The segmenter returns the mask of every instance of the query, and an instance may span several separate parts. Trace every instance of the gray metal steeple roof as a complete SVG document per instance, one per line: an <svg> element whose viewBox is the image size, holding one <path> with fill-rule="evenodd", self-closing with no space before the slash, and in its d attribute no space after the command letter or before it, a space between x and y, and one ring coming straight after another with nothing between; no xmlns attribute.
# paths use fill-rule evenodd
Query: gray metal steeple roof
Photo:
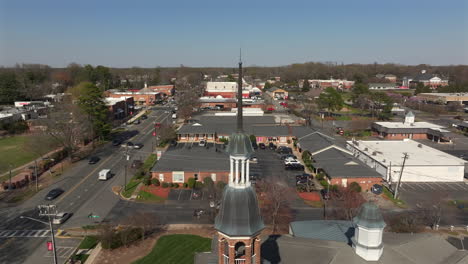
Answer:
<svg viewBox="0 0 468 264"><path fill-rule="evenodd" d="M226 186L223 192L223 197L220 210L215 220L215 229L229 236L251 236L258 233L265 227L262 219L260 213L256 196L255 191L252 187L242 188L235 188L228 186Z"/></svg>
<svg viewBox="0 0 468 264"><path fill-rule="evenodd" d="M229 155L234 156L240 156L249 157L254 151L249 136L241 132L236 132L238 133L234 133L230 136L230 140L226 150Z"/></svg>
<svg viewBox="0 0 468 264"><path fill-rule="evenodd" d="M371 202L365 202L361 207L357 216L353 218L353 222L359 226L362 226L368 228L384 228L386 225L379 209L375 203Z"/></svg>

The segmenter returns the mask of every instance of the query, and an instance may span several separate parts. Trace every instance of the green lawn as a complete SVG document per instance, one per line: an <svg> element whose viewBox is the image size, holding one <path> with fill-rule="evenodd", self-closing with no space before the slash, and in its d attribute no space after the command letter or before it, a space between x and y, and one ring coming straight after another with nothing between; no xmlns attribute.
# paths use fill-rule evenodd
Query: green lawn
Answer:
<svg viewBox="0 0 468 264"><path fill-rule="evenodd" d="M0 174L6 173L9 169L9 164L12 164L12 167L15 168L25 164L33 160L38 157L37 154L32 153L31 151L27 151L25 147L24 147L27 142L27 136L21 136L16 136L8 137L0 139ZM50 149L44 149L42 153L46 153L50 151Z"/></svg>
<svg viewBox="0 0 468 264"><path fill-rule="evenodd" d="M161 202L165 201L165 199L161 197L155 195L151 193L145 191L141 191L138 193L138 197L137 200L139 201L156 202Z"/></svg>
<svg viewBox="0 0 468 264"><path fill-rule="evenodd" d="M93 248L97 245L98 241L96 237L92 236L86 236L81 242L78 247L80 249L89 249Z"/></svg>
<svg viewBox="0 0 468 264"><path fill-rule="evenodd" d="M153 249L148 255L134 262L134 264L187 264L194 263L194 256L196 252L206 252L211 250L211 239L193 235L176 234L174 235L168 235L160 237Z"/></svg>
<svg viewBox="0 0 468 264"><path fill-rule="evenodd" d="M384 186L383 191L383 195L385 196L396 205L399 207L404 208L406 208L406 206L403 200L397 199L394 198L393 195L389 189L388 191L388 188Z"/></svg>
<svg viewBox="0 0 468 264"><path fill-rule="evenodd" d="M135 174L127 184L126 186L126 190L122 191L122 195L127 198L129 198L133 193L138 185L142 180L143 179L139 176L141 175L141 171L149 171L157 160L157 155L155 154L150 154L143 164L142 166Z"/></svg>

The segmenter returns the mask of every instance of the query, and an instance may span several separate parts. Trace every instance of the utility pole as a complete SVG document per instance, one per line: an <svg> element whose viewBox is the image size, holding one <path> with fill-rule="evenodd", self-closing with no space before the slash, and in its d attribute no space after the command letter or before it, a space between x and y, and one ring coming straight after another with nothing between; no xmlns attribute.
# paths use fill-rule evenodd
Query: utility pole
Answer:
<svg viewBox="0 0 468 264"><path fill-rule="evenodd" d="M36 193L38 190L38 180L37 165L37 158L35 161L35 170L34 168L35 181Z"/></svg>
<svg viewBox="0 0 468 264"><path fill-rule="evenodd" d="M405 152L404 154L402 167L400 172L399 179L396 186L395 191L394 198L397 199L398 199L399 189L400 183L401 185L401 180L405 164L407 157L408 159L408 154Z"/></svg>
<svg viewBox="0 0 468 264"><path fill-rule="evenodd" d="M54 264L58 264L57 257L56 249L55 236L52 222L52 218L56 216L57 212L56 207L55 205L40 205L38 206L39 212L39 216L47 216L48 218L52 241L53 251L53 256ZM25 218L46 224L48 223L33 218L27 217L22 217L20 218Z"/></svg>
<svg viewBox="0 0 468 264"><path fill-rule="evenodd" d="M10 163L9 169L10 167L9 174L9 186L8 190L11 191L12 185L12 166Z"/></svg>
<svg viewBox="0 0 468 264"><path fill-rule="evenodd" d="M126 146L125 157L125 173L124 182L125 180L124 185L124 191L128 190L126 189L127 185L127 167L129 158L128 151L128 145Z"/></svg>

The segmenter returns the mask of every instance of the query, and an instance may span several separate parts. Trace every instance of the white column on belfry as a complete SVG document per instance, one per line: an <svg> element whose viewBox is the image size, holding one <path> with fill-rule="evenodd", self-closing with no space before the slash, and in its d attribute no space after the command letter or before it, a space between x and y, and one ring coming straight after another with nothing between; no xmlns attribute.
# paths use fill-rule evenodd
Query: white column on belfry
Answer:
<svg viewBox="0 0 468 264"><path fill-rule="evenodd" d="M229 183L232 183L233 181L233 176L234 178L233 171L233 163L234 161L231 157L230 159L230 170L229 179Z"/></svg>
<svg viewBox="0 0 468 264"><path fill-rule="evenodd" d="M244 184L245 184L245 172L246 164L245 166L246 160L242 160L241 163L241 169L242 167L241 174L241 183Z"/></svg>
<svg viewBox="0 0 468 264"><path fill-rule="evenodd" d="M250 164L247 160L246 169L246 181L250 186L250 175L249 170Z"/></svg>
<svg viewBox="0 0 468 264"><path fill-rule="evenodd" d="M234 181L237 185L239 182L239 162L236 158L235 161L235 172Z"/></svg>

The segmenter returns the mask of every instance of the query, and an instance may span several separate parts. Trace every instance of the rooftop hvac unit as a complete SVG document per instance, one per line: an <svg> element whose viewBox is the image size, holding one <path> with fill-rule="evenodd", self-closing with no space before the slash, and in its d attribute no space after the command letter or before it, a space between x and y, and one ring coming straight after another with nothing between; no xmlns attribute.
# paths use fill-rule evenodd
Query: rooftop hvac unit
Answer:
<svg viewBox="0 0 468 264"><path fill-rule="evenodd" d="M375 151L371 153L373 154L371 155L376 156L377 154L377 152Z"/></svg>
<svg viewBox="0 0 468 264"><path fill-rule="evenodd" d="M418 144L418 147L421 148L424 146L422 144Z"/></svg>
<svg viewBox="0 0 468 264"><path fill-rule="evenodd" d="M364 147L364 151L368 151L368 150L367 146L365 149Z"/></svg>

